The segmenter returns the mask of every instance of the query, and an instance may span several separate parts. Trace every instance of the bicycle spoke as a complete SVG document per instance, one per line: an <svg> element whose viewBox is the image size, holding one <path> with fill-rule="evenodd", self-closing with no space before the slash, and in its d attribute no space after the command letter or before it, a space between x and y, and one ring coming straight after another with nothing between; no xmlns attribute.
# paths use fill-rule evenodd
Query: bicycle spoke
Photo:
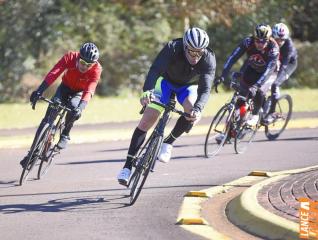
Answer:
<svg viewBox="0 0 318 240"><path fill-rule="evenodd" d="M132 184L130 194L130 205L133 205L137 199L141 191L150 171L154 164L154 161L156 161L159 150L162 140L162 136L154 136L149 142L148 146L144 148L142 148L146 151L144 153L140 153L141 158L136 157L138 158L136 159L140 159L132 175L130 182Z"/></svg>
<svg viewBox="0 0 318 240"><path fill-rule="evenodd" d="M209 157L214 156L219 152L221 148L225 143L227 139L230 128L231 116L229 115L228 106L224 105L218 112L213 119L206 137L204 149L205 153L205 157Z"/></svg>
<svg viewBox="0 0 318 240"><path fill-rule="evenodd" d="M278 100L275 111L274 115L274 119L272 122L265 125L265 133L266 137L270 140L274 140L280 136L280 135L285 129L291 117L292 113L292 100L290 96L288 95L282 95Z"/></svg>

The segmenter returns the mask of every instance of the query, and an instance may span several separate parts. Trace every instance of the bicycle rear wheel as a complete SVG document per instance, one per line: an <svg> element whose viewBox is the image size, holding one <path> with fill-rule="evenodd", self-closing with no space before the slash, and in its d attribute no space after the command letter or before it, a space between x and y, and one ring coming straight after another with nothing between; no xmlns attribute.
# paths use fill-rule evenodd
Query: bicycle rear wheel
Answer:
<svg viewBox="0 0 318 240"><path fill-rule="evenodd" d="M287 126L292 114L292 99L288 94L280 96L277 102L275 112L275 117L273 122L265 124L265 133L266 137L270 140L274 140L278 138L280 136Z"/></svg>
<svg viewBox="0 0 318 240"><path fill-rule="evenodd" d="M150 140L148 145L145 149L145 151L142 151L137 158L138 163L137 164L135 170L132 175L130 182L131 183L132 183L130 194L130 205L133 205L136 201L141 191L150 171L152 167L153 167L158 155L159 150L161 146L162 140L162 136L155 136Z"/></svg>
<svg viewBox="0 0 318 240"><path fill-rule="evenodd" d="M44 146L45 141L48 130L49 125L47 122L35 137L32 144L29 152L27 158L25 165L23 168L20 178L19 183L21 186L27 179L29 174L32 170L43 152Z"/></svg>
<svg viewBox="0 0 318 240"><path fill-rule="evenodd" d="M231 111L228 110L228 105L224 105L217 113L213 119L209 128L208 132L206 136L204 148L205 157L207 158L216 155L224 144L227 139L228 134L230 129L230 121L231 117L230 115Z"/></svg>
<svg viewBox="0 0 318 240"><path fill-rule="evenodd" d="M259 123L255 126L250 126L245 123L244 123L238 131L235 137L234 146L235 151L237 154L241 154L245 152L247 148L254 138L259 127Z"/></svg>

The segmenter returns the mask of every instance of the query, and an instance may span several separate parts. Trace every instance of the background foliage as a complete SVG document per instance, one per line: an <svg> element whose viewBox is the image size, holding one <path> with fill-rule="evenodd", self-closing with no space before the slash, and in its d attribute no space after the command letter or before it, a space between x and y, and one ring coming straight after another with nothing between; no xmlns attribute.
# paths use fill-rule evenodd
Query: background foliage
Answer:
<svg viewBox="0 0 318 240"><path fill-rule="evenodd" d="M211 40L211 48L215 51L217 59L217 73L221 72L223 64L226 58L240 41L246 36L251 34L256 23L264 22L272 25L281 21L287 23L290 27L299 52L299 66L288 86L318 88L317 71L318 23L318 1L292 0L287 1L271 0L233 0L229 1L217 0L206 1L202 0L119 0L115 1L53 0L1 0L0 5L0 102L9 101L25 100L30 93L43 79L48 71L66 51L77 50L84 41L94 41L102 52L100 61L104 69L101 82L98 87L97 94L102 95L118 95L129 92L139 92L143 83L152 60L167 41L174 38L181 37L185 29L190 26L198 26L207 30Z"/></svg>

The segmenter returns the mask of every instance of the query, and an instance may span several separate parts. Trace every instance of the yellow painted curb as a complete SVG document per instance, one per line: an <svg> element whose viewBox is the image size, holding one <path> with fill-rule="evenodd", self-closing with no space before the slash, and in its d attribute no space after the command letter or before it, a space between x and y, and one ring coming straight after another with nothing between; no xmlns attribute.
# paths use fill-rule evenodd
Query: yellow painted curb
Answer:
<svg viewBox="0 0 318 240"><path fill-rule="evenodd" d="M291 174L303 172L316 170L318 169L318 165L308 167L274 172L264 172L269 178L254 185L246 190L238 197L237 197L230 202L227 207L229 219L237 225L249 232L266 238L267 239L299 239L299 224L281 217L264 209L258 202L257 197L258 192L266 185L270 184L290 175Z"/></svg>
<svg viewBox="0 0 318 240"><path fill-rule="evenodd" d="M201 236L207 239L216 240L230 240L231 238L224 234L217 231L205 220L201 216L201 204L206 201L214 195L221 194L236 186L249 186L253 182L263 178L252 176L246 176L223 185L197 191L192 191L188 192L185 196L182 204L180 208L177 220L177 224L184 229L193 233Z"/></svg>
<svg viewBox="0 0 318 240"><path fill-rule="evenodd" d="M257 176L268 177L268 176L267 172L261 171L253 171L249 173L248 176Z"/></svg>
<svg viewBox="0 0 318 240"><path fill-rule="evenodd" d="M208 225L207 221L205 219L201 218L182 218L177 221L177 224L188 225Z"/></svg>
<svg viewBox="0 0 318 240"><path fill-rule="evenodd" d="M230 202L227 207L229 219L236 225L245 230L256 235L269 239L298 239L299 231L299 224L293 222L272 213L268 211L258 204L257 197L258 191L262 189L266 185L279 180L285 177L284 175L280 175L263 181L254 185L246 190L238 197L237 197Z"/></svg>
<svg viewBox="0 0 318 240"><path fill-rule="evenodd" d="M184 196L191 197L207 197L209 196L205 193L207 192L199 191L190 191Z"/></svg>

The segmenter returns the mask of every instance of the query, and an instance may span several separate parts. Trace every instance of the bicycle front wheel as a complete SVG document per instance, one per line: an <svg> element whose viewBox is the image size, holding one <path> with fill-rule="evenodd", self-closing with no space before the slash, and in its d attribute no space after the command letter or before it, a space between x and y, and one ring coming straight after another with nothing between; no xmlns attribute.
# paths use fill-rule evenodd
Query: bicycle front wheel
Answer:
<svg viewBox="0 0 318 240"><path fill-rule="evenodd" d="M280 96L277 102L273 122L269 123L265 125L265 133L266 137L270 140L274 140L278 138L280 136L287 126L292 114L292 100L291 96L287 95L284 95Z"/></svg>
<svg viewBox="0 0 318 240"><path fill-rule="evenodd" d="M204 148L205 157L207 158L216 155L224 144L227 139L228 134L230 129L230 122L231 118L230 113L232 112L228 110L228 105L224 105L217 113L213 119L210 125L208 132L206 136Z"/></svg>
<svg viewBox="0 0 318 240"><path fill-rule="evenodd" d="M49 125L48 123L43 126L43 127L36 135L34 139L27 157L26 162L20 177L19 184L22 185L27 179L30 172L31 172L38 160L41 156L43 152L44 146L45 141L48 130Z"/></svg>
<svg viewBox="0 0 318 240"><path fill-rule="evenodd" d="M132 185L130 193L130 205L133 205L136 201L141 191L150 171L153 167L158 155L160 147L161 147L162 140L162 136L155 136L150 142L149 140L149 144L145 149L144 147L145 151L141 152L137 158L138 163L137 164L135 170L132 175L130 182L132 183Z"/></svg>
<svg viewBox="0 0 318 240"><path fill-rule="evenodd" d="M241 154L245 152L247 148L254 138L259 127L259 123L255 126L250 126L245 123L242 126L237 132L235 137L234 146L235 151L237 154Z"/></svg>

